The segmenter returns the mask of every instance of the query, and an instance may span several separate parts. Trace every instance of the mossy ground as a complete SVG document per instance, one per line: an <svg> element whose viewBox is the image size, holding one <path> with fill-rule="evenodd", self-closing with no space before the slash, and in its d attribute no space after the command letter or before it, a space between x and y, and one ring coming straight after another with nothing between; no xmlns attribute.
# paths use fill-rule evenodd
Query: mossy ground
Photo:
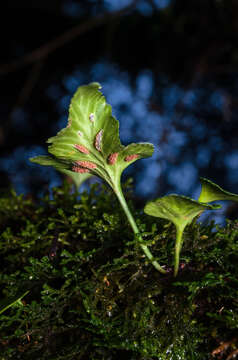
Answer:
<svg viewBox="0 0 238 360"><path fill-rule="evenodd" d="M181 256L181 267L177 278L173 277L173 256L175 236L175 229L169 222L147 216L140 210L132 209L145 242L161 264L167 264L168 275L161 275L145 258L114 196L105 186L93 185L89 193L84 193L79 197L70 191L70 186L65 183L62 188L54 188L52 200L48 194L38 201L17 195L12 191L0 198L0 215L1 289L2 307L17 300L26 290L30 291L0 315L0 360L14 359L85 360L116 360L122 357L126 360L188 360L227 359L232 355L236 356L238 344L237 330L238 326L238 221L228 222L224 228L212 224L202 225L194 222L186 228L184 245ZM126 186L126 191L129 202L132 194Z"/></svg>

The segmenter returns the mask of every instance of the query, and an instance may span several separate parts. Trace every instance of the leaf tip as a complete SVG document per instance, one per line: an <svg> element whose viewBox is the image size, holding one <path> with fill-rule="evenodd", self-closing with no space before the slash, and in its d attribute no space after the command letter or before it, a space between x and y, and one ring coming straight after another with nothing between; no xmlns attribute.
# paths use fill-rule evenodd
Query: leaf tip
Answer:
<svg viewBox="0 0 238 360"><path fill-rule="evenodd" d="M87 86L93 87L99 90L102 88L101 84L97 82L92 82Z"/></svg>

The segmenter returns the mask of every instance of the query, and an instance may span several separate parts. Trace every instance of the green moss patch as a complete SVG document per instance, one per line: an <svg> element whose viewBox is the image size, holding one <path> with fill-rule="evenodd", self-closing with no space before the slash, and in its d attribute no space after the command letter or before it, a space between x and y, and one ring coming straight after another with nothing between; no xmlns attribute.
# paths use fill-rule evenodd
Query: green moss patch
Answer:
<svg viewBox="0 0 238 360"><path fill-rule="evenodd" d="M1 302L0 307L0 359L99 360L116 360L122 357L129 360L188 360L227 359L238 346L237 334L238 322L238 221L228 222L224 228L214 224L202 225L194 221L186 227L184 234L186 240L182 249L180 267L177 278L173 277L175 229L172 224L162 219L149 217L140 210L134 210L144 243L149 247L160 264L166 264L166 275L159 273L145 256L137 240L133 235L123 213L118 207L116 197L102 185L93 185L88 193L76 194L71 192L69 185L53 189L53 197L46 195L39 201L16 195L13 191L0 199ZM124 188L129 202L132 195L129 185ZM225 342L229 345L219 349L221 342Z"/></svg>

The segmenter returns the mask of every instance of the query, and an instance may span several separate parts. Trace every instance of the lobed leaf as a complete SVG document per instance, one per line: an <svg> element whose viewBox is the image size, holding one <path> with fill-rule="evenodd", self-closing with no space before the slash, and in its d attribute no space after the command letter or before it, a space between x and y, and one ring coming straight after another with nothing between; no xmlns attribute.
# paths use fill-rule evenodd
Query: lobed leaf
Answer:
<svg viewBox="0 0 238 360"><path fill-rule="evenodd" d="M174 194L169 195L150 202L146 205L144 209L145 213L149 215L166 219L172 221L175 225L180 227L184 227L192 221L194 217L195 217L205 210L212 210L220 208L220 205L210 205L199 202L187 197Z"/></svg>
<svg viewBox="0 0 238 360"><path fill-rule="evenodd" d="M211 210L220 208L220 205L210 205L199 202L184 196L172 194L147 203L144 209L145 213L149 215L166 219L172 221L176 227L175 257L174 264L174 275L177 276L179 266L180 252L182 247L183 241L183 232L186 226L192 221L194 217L201 214L205 210Z"/></svg>
<svg viewBox="0 0 238 360"><path fill-rule="evenodd" d="M138 159L148 157L153 154L154 148L152 144L144 143L132 144L125 146L121 144L119 136L119 122L112 115L111 106L106 103L105 98L100 91L100 85L97 82L79 87L72 99L69 111L69 119L67 127L60 131L56 136L49 139L50 146L48 150L54 157L62 161L62 164L67 163L71 164L71 170L74 170L77 165L82 166L83 161L88 172L104 179L113 187L119 180L122 172L125 168Z"/></svg>

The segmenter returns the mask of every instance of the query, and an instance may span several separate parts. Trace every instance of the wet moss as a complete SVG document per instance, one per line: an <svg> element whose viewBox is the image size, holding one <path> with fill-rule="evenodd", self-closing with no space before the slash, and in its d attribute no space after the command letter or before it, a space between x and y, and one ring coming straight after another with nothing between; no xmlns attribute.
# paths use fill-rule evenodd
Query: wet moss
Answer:
<svg viewBox="0 0 238 360"><path fill-rule="evenodd" d="M0 199L1 299L12 299L29 290L28 294L0 315L0 359L50 359L115 360L121 358L133 360L187 360L226 359L238 345L237 337L238 319L237 302L238 284L237 269L238 251L238 221L228 221L224 228L214 224L202 225L194 222L185 230L185 242L181 256L181 267L177 278L173 278L173 252L175 233L171 223L144 215L140 209L133 209L145 242L162 265L166 264L168 273L162 276L146 259L130 229L116 199L106 187L94 184L88 193L84 192L80 197L71 191L68 184L60 188L54 189L52 199L48 194L38 201L16 195L13 191ZM128 190L128 200L134 195ZM221 348L222 341L229 345Z"/></svg>

